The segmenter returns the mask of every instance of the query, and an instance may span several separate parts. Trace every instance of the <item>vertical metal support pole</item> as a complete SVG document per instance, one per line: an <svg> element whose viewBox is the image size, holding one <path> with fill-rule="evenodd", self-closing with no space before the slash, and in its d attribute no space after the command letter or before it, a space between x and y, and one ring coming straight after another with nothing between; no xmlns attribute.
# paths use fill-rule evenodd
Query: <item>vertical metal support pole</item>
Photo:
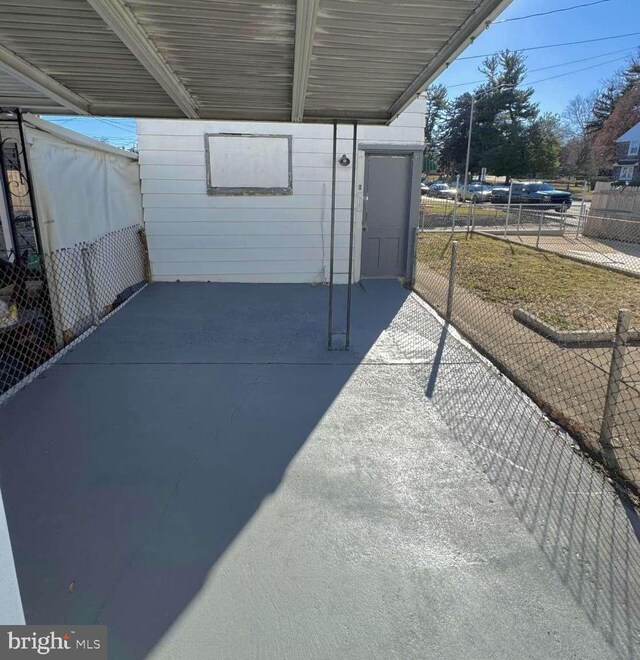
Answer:
<svg viewBox="0 0 640 660"><path fill-rule="evenodd" d="M536 241L536 249L539 249L539 245L541 233L544 214L544 212L540 212L540 219L537 236Z"/></svg>
<svg viewBox="0 0 640 660"><path fill-rule="evenodd" d="M81 248L81 253L89 303L90 311L92 319L93 325L97 326L99 322L96 306L95 295L95 289L93 277L93 272L91 267L90 252L90 248L86 246Z"/></svg>
<svg viewBox="0 0 640 660"><path fill-rule="evenodd" d="M23 151L23 156L25 175L29 191L29 200L31 207L32 217L32 221L38 252L41 258L44 257L36 202L34 189L30 171L28 149L23 127L22 111L18 108L16 112L18 123L20 138Z"/></svg>
<svg viewBox="0 0 640 660"><path fill-rule="evenodd" d="M600 441L605 461L610 465L616 466L617 462L612 444L615 420L623 368L630 323L631 313L629 309L620 309L618 313L616 331L611 360L605 403L600 434Z"/></svg>
<svg viewBox="0 0 640 660"><path fill-rule="evenodd" d="M334 121L333 125L332 176L331 201L330 238L330 264L329 287L328 330L328 349L332 349L333 323L333 297L334 273L335 226L336 192L337 143L337 122Z"/></svg>
<svg viewBox="0 0 640 660"><path fill-rule="evenodd" d="M465 166L464 181L464 191L466 195L468 180L468 176L470 165L470 160L471 142L473 122L475 102L475 95L472 94L468 132L467 149Z"/></svg>
<svg viewBox="0 0 640 660"><path fill-rule="evenodd" d="M520 202L519 206L517 224L517 231L519 237L521 226L522 206Z"/></svg>
<svg viewBox="0 0 640 660"><path fill-rule="evenodd" d="M455 229L455 225L457 218L457 207L458 203L459 185L460 177L458 174L456 177L456 185L454 199L454 204L452 214L452 233Z"/></svg>
<svg viewBox="0 0 640 660"><path fill-rule="evenodd" d="M17 226L16 228L15 218L11 196L10 184L4 158L4 153L0 150L0 172L2 176L2 183L4 191L4 196L6 204L7 215L13 248L14 257L13 262L17 265L21 265L21 254L18 241ZM0 133L0 149L3 142L2 136Z"/></svg>
<svg viewBox="0 0 640 660"><path fill-rule="evenodd" d="M452 246L449 278L446 313L446 321L450 323L452 315L454 297L455 283L457 269L458 241L452 241Z"/></svg>
<svg viewBox="0 0 640 660"><path fill-rule="evenodd" d="M471 210L467 209L468 218L467 225L466 237L468 238L469 236L472 219L474 217L475 211L475 203L472 199L471 204Z"/></svg>
<svg viewBox="0 0 640 660"><path fill-rule="evenodd" d="M355 208L356 179L357 161L357 134L358 126L356 121L353 125L352 152L351 192L350 207L350 216L349 251L347 300L346 321L345 346L345 350L349 350L350 342L351 304L352 285L353 273L353 254L354 232Z"/></svg>
<svg viewBox="0 0 640 660"><path fill-rule="evenodd" d="M513 181L511 181L509 189L508 202L507 207L507 211L505 221L505 225L504 236L506 237L507 233L507 229L509 220L511 205L513 185Z"/></svg>

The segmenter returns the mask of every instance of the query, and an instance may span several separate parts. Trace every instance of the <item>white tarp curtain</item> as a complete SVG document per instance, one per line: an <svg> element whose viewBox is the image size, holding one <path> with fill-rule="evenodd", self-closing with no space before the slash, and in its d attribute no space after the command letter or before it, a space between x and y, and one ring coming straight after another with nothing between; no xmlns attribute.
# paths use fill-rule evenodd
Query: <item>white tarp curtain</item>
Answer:
<svg viewBox="0 0 640 660"><path fill-rule="evenodd" d="M94 309L102 310L112 303L114 295L137 283L132 281L132 269L124 269L114 249L102 250L100 238L116 230L142 224L142 203L138 162L125 155L121 156L76 144L27 125L26 136L41 237L59 342L64 343L88 327L92 320L88 280L92 278L91 289L95 294ZM85 249L83 258L81 244L89 244Z"/></svg>

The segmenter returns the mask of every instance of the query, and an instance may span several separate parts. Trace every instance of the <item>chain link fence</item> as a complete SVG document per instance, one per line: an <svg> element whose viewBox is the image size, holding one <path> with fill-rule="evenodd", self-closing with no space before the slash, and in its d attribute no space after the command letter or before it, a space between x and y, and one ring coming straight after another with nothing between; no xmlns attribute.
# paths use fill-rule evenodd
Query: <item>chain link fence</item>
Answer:
<svg viewBox="0 0 640 660"><path fill-rule="evenodd" d="M487 205L424 203L417 239L414 290L466 336L537 402L550 417L563 426L629 490L640 495L640 221L612 221L605 223L583 213L574 214L514 206L510 208Z"/></svg>
<svg viewBox="0 0 640 660"><path fill-rule="evenodd" d="M148 263L144 233L140 226L132 226L111 232L90 243L81 243L42 256L35 253L17 264L10 253L0 254L0 396L31 375L44 363L90 328L97 325L148 280Z"/></svg>

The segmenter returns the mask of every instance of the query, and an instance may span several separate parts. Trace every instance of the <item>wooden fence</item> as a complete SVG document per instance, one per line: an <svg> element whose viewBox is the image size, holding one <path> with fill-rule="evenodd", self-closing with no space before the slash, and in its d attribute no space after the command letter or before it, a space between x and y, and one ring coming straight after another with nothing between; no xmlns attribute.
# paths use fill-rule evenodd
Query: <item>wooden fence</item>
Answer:
<svg viewBox="0 0 640 660"><path fill-rule="evenodd" d="M636 188L630 188L618 190L611 189L608 183L597 184L593 193L590 214L598 216L623 219L640 220L640 189Z"/></svg>

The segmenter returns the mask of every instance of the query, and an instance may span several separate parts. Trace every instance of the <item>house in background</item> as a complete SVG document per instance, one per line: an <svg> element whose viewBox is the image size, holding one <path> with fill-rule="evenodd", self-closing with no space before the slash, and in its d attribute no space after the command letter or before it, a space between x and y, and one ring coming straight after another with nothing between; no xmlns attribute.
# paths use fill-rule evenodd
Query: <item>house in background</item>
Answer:
<svg viewBox="0 0 640 660"><path fill-rule="evenodd" d="M333 162L332 125L324 124L200 121L195 120L139 119L137 125L144 218L153 281L212 281L225 282L320 283L329 281L330 265L332 168ZM424 145L425 99L418 98L388 126L359 126L357 142L353 270L355 282L364 277L411 277L414 231L419 219L420 183ZM338 128L336 185L335 282L346 282L349 253L351 192L352 126L341 124Z"/></svg>
<svg viewBox="0 0 640 660"><path fill-rule="evenodd" d="M636 184L640 184L640 122L639 122L616 140L616 149L617 159L613 169L613 179Z"/></svg>

